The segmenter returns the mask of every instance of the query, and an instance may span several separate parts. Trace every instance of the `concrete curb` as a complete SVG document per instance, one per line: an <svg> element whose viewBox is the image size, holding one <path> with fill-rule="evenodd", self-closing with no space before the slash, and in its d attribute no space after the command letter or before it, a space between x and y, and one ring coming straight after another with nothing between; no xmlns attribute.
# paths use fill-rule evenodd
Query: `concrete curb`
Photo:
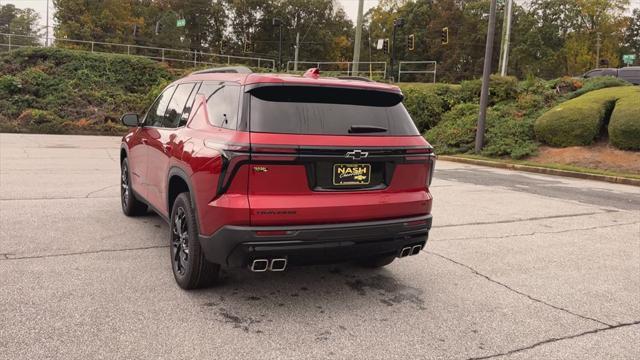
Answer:
<svg viewBox="0 0 640 360"><path fill-rule="evenodd" d="M438 157L439 160L449 161L484 166L535 173L560 176L571 177L575 178L593 180L636 186L640 186L640 179L624 177L603 175L577 172L573 171L554 169L527 165L506 163L494 161L443 155Z"/></svg>

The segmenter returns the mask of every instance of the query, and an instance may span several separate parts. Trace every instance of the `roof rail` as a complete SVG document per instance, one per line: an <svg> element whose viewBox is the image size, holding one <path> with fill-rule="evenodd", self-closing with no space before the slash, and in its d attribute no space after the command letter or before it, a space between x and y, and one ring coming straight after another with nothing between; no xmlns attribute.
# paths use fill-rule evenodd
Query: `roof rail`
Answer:
<svg viewBox="0 0 640 360"><path fill-rule="evenodd" d="M348 80L360 81L369 82L375 82L375 81L365 77L355 76L338 76L336 77L337 79Z"/></svg>
<svg viewBox="0 0 640 360"><path fill-rule="evenodd" d="M247 67L243 66L235 66L231 67L226 67L212 68L196 71L189 74L192 75L197 74L220 73L230 73L249 74L253 72L252 70Z"/></svg>

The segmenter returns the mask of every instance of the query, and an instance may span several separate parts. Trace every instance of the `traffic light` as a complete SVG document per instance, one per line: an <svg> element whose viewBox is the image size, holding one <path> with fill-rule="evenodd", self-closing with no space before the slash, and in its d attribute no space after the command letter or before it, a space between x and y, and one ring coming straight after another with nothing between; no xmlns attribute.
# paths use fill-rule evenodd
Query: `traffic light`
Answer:
<svg viewBox="0 0 640 360"><path fill-rule="evenodd" d="M388 39L384 39L383 44L383 51L385 54L389 53L389 39L387 38Z"/></svg>
<svg viewBox="0 0 640 360"><path fill-rule="evenodd" d="M407 49L411 51L415 49L415 34L409 34L407 38Z"/></svg>
<svg viewBox="0 0 640 360"><path fill-rule="evenodd" d="M441 44L444 45L448 44L449 40L449 31L448 27L444 27L443 29L442 27L441 38Z"/></svg>

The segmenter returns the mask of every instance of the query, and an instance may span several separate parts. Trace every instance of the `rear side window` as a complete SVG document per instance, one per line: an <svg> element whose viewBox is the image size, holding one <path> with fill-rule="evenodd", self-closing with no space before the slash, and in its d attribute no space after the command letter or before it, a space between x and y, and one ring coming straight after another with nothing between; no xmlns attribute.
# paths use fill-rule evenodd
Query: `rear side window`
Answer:
<svg viewBox="0 0 640 360"><path fill-rule="evenodd" d="M216 127L222 127L230 129L236 129L240 92L240 87L236 85L203 84L200 93L204 94L207 99L207 108L209 115L209 122Z"/></svg>
<svg viewBox="0 0 640 360"><path fill-rule="evenodd" d="M402 95L380 91L324 87L294 86L265 86L251 90L250 113L250 132L261 132L297 134L399 136L407 136L420 135L402 103Z"/></svg>

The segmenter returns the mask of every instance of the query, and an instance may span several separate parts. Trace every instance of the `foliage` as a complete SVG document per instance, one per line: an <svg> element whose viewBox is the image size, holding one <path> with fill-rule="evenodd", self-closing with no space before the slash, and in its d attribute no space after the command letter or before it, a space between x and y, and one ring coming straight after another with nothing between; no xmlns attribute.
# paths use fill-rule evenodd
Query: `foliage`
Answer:
<svg viewBox="0 0 640 360"><path fill-rule="evenodd" d="M469 151L474 147L477 120L479 109L479 105L470 103L463 103L453 107L450 111L443 115L442 120L438 125L428 131L425 136L428 141L433 145L437 153L441 154L462 153Z"/></svg>
<svg viewBox="0 0 640 360"><path fill-rule="evenodd" d="M492 75L491 78L489 88L489 104L495 104L504 101L514 100L517 96L518 92L518 82L516 78L511 76L502 77L497 75ZM482 83L481 79L475 79L473 80L463 81L461 84L461 100L464 102L468 102L479 101L481 93L481 89Z"/></svg>
<svg viewBox="0 0 640 360"><path fill-rule="evenodd" d="M440 122L442 115L459 102L459 86L440 84L401 84L400 86L405 97L403 102L419 130L423 132L433 127Z"/></svg>
<svg viewBox="0 0 640 360"><path fill-rule="evenodd" d="M640 112L640 88L636 87L625 88L629 95L622 97L617 101L610 120L608 130L610 143L620 149L631 150L640 150L640 118L638 115Z"/></svg>
<svg viewBox="0 0 640 360"><path fill-rule="evenodd" d="M495 106L488 122L488 125L485 137L486 144L483 150L483 154L489 156L509 156L514 159L520 159L534 154L537 150L538 145L534 139L533 125L535 120L535 115L543 104L537 97L530 95L531 96L521 98L518 102L504 106Z"/></svg>
<svg viewBox="0 0 640 360"><path fill-rule="evenodd" d="M615 115L612 118L612 111L619 106L622 108L617 111L624 119L628 118L628 111L638 113L640 104L637 100L638 92L634 87L624 86L614 88L597 90L564 102L545 113L536 120L534 128L537 137L543 142L550 145L562 147L590 145L603 131L610 122L616 123ZM630 124L623 119L622 123ZM629 99L622 102L618 100L623 99Z"/></svg>
<svg viewBox="0 0 640 360"><path fill-rule="evenodd" d="M603 76L601 77L596 77L584 79L581 87L568 96L569 98L573 98L587 93L588 92L605 88L613 87L626 86L631 84L621 79L616 78L608 76Z"/></svg>
<svg viewBox="0 0 640 360"><path fill-rule="evenodd" d="M174 77L163 67L149 59L116 55L97 54L52 48L33 48L14 51L0 55L0 115L16 126L38 132L85 131L101 131L105 129L117 132L123 130L118 120L121 114L127 112L143 112L150 102L148 96L150 88L164 84Z"/></svg>
<svg viewBox="0 0 640 360"><path fill-rule="evenodd" d="M24 36L38 36L39 16L34 10L29 8L25 9L18 9L12 4L8 4L6 5L0 5L0 33L10 33L23 36L12 36L11 39L11 43L17 45L32 45L36 44L36 40L31 38L25 38ZM8 43L8 39L5 35L0 35L0 39L4 43Z"/></svg>

